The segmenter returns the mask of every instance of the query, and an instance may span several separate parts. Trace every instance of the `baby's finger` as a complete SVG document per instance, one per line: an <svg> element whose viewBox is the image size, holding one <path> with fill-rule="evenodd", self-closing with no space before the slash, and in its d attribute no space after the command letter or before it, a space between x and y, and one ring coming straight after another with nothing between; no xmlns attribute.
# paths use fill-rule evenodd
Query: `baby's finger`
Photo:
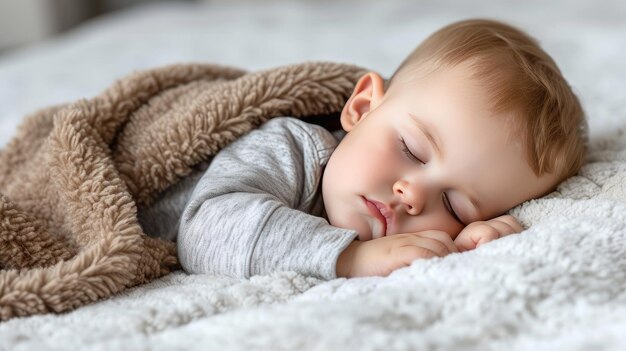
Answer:
<svg viewBox="0 0 626 351"><path fill-rule="evenodd" d="M444 256L450 253L448 247L440 241L430 237L418 235L418 233L408 233L401 236L397 236L396 249L400 254L402 260L409 263L416 258L430 258L436 256Z"/></svg>
<svg viewBox="0 0 626 351"><path fill-rule="evenodd" d="M511 218L503 218L503 216L491 220L487 222L489 226L493 227L498 233L500 238L501 237L522 231L521 225L515 222L517 221L513 217L509 216Z"/></svg>
<svg viewBox="0 0 626 351"><path fill-rule="evenodd" d="M439 256L444 256L432 251L422 246L407 245L402 247L397 248L394 252L394 259L398 261L403 266L407 266L411 264L414 260L419 259L427 259Z"/></svg>
<svg viewBox="0 0 626 351"><path fill-rule="evenodd" d="M476 244L476 248L480 247L481 245L486 243L497 239L503 236L499 231L498 229L491 225L486 225L483 227L481 227L482 231Z"/></svg>
<svg viewBox="0 0 626 351"><path fill-rule="evenodd" d="M476 244L471 238L469 235L459 235L454 241L454 243L458 249L459 252L463 252L475 249L476 248Z"/></svg>
<svg viewBox="0 0 626 351"><path fill-rule="evenodd" d="M470 230L467 235L475 244L476 249L481 245L486 243L497 239L501 237L499 230L491 223L487 222L480 222L472 226L469 230ZM499 223L498 226L504 225L503 223Z"/></svg>
<svg viewBox="0 0 626 351"><path fill-rule="evenodd" d="M415 233L417 235L421 237L428 238L432 239L444 245L447 250L446 254L456 252L458 252L458 249L450 235L445 232L437 230L426 230L428 231L423 231Z"/></svg>
<svg viewBox="0 0 626 351"><path fill-rule="evenodd" d="M515 232L519 232L523 231L523 227L522 226L516 218L510 215L502 215L491 220L495 222L500 222L508 224L513 230Z"/></svg>
<svg viewBox="0 0 626 351"><path fill-rule="evenodd" d="M442 243L434 239L424 237L415 236L407 238L405 242L399 248L407 252L409 252L412 259L419 258L428 258L436 256L446 256L449 252L448 248Z"/></svg>

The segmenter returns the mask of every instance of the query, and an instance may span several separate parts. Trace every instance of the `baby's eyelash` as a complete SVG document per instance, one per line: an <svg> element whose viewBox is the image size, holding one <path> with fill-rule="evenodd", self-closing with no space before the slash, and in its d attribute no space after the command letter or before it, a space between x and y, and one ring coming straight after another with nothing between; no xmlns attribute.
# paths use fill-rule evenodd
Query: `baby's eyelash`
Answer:
<svg viewBox="0 0 626 351"><path fill-rule="evenodd" d="M422 164L424 164L424 162L410 152L406 143L402 137L400 135L399 140L400 141L402 148L402 150L407 157L411 160L416 161Z"/></svg>
<svg viewBox="0 0 626 351"><path fill-rule="evenodd" d="M446 193L445 192L441 194L443 199L444 205L448 211L455 219L456 220L461 223L464 224L460 219L452 207L450 203Z"/></svg>

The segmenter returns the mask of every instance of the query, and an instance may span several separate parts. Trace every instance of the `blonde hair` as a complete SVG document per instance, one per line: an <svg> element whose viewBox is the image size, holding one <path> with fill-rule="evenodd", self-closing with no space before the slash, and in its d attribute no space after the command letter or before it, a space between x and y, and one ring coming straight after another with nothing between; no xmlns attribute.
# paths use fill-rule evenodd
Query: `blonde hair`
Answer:
<svg viewBox="0 0 626 351"><path fill-rule="evenodd" d="M528 163L537 176L547 173L555 173L559 182L577 173L585 160L588 128L584 112L578 99L562 75L554 60L541 49L535 40L520 30L494 20L474 19L454 23L443 28L431 35L408 56L385 83L385 92L401 76L406 74L452 67L462 63L468 63L472 70L472 76L484 86L488 92L494 113L512 112L514 129L520 134Z"/></svg>

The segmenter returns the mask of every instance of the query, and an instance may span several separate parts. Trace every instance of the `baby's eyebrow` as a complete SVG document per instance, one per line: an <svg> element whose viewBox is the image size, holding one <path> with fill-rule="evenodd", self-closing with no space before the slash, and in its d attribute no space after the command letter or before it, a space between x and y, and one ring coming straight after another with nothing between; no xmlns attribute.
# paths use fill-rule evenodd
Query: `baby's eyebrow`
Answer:
<svg viewBox="0 0 626 351"><path fill-rule="evenodd" d="M423 133L426 137L437 154L439 158L444 159L443 151L440 147L441 142L436 131L430 132L434 128L429 128L424 124L413 114L409 113L409 115L414 122L417 126Z"/></svg>

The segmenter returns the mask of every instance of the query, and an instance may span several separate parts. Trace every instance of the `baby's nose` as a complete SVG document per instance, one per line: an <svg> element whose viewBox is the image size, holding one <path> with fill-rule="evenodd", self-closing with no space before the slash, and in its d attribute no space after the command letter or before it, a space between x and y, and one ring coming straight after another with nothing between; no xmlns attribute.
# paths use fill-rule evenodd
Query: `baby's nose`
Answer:
<svg viewBox="0 0 626 351"><path fill-rule="evenodd" d="M416 215L420 214L423 210L426 200L426 188L416 185L409 184L408 182L402 180L395 183L393 187L394 194L396 194L400 199L407 213L411 215Z"/></svg>

